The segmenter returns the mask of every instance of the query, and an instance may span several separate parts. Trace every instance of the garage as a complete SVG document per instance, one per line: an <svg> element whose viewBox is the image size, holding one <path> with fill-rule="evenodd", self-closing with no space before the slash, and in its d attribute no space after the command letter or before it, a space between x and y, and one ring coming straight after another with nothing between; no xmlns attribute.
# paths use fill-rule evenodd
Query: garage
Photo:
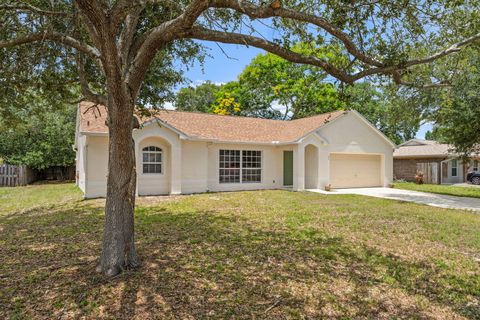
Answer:
<svg viewBox="0 0 480 320"><path fill-rule="evenodd" d="M382 159L381 155L371 154L360 154L338 153L330 153L330 183L333 188L346 188L369 187L378 187L382 186Z"/></svg>

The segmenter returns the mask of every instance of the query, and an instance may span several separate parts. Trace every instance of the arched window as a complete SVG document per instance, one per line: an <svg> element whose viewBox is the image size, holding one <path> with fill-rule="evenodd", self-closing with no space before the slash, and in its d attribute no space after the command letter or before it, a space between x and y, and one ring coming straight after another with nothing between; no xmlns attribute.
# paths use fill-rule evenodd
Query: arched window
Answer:
<svg viewBox="0 0 480 320"><path fill-rule="evenodd" d="M162 149L154 146L149 146L142 149L143 169L143 174L159 174L163 173L163 160Z"/></svg>

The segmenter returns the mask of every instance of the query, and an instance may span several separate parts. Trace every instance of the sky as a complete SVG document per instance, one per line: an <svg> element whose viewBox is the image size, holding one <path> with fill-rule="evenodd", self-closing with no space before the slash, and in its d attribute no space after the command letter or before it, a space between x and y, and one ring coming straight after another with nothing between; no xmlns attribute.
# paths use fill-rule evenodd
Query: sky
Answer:
<svg viewBox="0 0 480 320"><path fill-rule="evenodd" d="M209 80L215 83L221 84L237 79L237 77L256 55L265 51L252 47L248 48L244 46L225 44L217 44L209 42L203 43L207 48L208 57L206 57L203 67L197 62L185 72L185 77L192 82L192 85L197 85ZM423 139L427 131L432 129L430 122L422 125L420 129L417 133L416 138ZM166 108L173 108L169 104ZM262 32L271 32L265 30Z"/></svg>

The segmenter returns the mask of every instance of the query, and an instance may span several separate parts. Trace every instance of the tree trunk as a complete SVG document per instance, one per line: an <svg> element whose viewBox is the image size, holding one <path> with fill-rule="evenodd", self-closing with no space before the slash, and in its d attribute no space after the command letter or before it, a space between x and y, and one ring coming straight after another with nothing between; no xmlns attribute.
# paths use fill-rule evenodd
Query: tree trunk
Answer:
<svg viewBox="0 0 480 320"><path fill-rule="evenodd" d="M103 244L100 262L97 271L102 272L109 277L115 276L124 270L136 267L138 263L134 240L134 216L136 183L135 154L134 142L132 137L133 123L133 113L134 105L126 94L117 92L109 95L108 103L109 151L107 190L107 195L105 211L105 220Z"/></svg>

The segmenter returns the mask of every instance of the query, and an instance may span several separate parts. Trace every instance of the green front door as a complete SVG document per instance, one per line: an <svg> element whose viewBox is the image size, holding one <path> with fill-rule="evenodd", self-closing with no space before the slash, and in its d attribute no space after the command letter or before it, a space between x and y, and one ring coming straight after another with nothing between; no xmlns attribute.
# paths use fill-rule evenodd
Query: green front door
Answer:
<svg viewBox="0 0 480 320"><path fill-rule="evenodd" d="M286 186L292 186L293 184L293 151L284 151L283 154L283 185Z"/></svg>

